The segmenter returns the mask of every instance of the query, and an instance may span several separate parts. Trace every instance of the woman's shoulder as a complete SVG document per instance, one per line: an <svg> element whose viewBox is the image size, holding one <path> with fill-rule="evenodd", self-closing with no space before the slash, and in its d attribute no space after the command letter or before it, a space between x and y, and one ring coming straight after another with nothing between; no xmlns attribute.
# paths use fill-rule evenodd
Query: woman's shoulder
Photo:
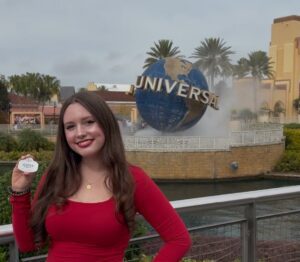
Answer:
<svg viewBox="0 0 300 262"><path fill-rule="evenodd" d="M150 179L149 177L143 169L138 166L132 165L130 163L129 168L129 170L133 177L135 182L137 183L142 182L146 180L146 181Z"/></svg>

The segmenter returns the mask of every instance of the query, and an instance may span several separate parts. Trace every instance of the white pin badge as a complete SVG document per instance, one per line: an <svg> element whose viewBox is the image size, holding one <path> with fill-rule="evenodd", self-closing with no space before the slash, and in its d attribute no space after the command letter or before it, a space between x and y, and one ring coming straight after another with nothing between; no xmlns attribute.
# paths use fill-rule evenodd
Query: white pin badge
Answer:
<svg viewBox="0 0 300 262"><path fill-rule="evenodd" d="M18 169L26 173L32 173L37 171L38 169L38 163L31 158L25 158L27 159L20 160L18 164Z"/></svg>

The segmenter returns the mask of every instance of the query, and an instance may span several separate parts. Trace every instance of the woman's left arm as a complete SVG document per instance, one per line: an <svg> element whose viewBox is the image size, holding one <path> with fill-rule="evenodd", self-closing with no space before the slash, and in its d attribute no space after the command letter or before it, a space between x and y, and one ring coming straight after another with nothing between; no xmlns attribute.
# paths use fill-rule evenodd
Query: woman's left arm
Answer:
<svg viewBox="0 0 300 262"><path fill-rule="evenodd" d="M136 181L135 200L135 205L137 210L153 227L159 234L163 240L164 244L155 257L154 261L157 262L175 262L180 260L189 249L191 245L191 238L182 220L177 213L168 200L153 181L144 173L142 169L133 166L132 171Z"/></svg>

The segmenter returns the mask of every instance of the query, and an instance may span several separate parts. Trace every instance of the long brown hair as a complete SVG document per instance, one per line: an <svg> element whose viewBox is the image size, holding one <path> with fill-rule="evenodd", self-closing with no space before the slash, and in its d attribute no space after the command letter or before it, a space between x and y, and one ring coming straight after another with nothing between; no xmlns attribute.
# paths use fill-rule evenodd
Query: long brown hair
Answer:
<svg viewBox="0 0 300 262"><path fill-rule="evenodd" d="M49 206L53 204L62 207L66 202L68 197L72 196L79 188L81 183L81 176L79 172L79 165L82 157L70 149L66 140L65 136L63 120L64 114L69 105L73 103L78 103L91 113L103 130L105 137L105 142L102 149L101 160L105 166L110 171L106 180L106 184L112 192L114 198L116 202L116 212L124 215L125 222L131 231L133 230L135 213L133 196L134 192L134 184L132 176L129 171L125 155L124 147L118 123L109 107L101 97L95 93L86 91L77 93L66 100L63 105L60 112L56 145L54 156L45 174L45 179L40 188L32 212L31 224L34 234L36 243L40 244L46 241L47 237L47 233L45 227L45 220Z"/></svg>

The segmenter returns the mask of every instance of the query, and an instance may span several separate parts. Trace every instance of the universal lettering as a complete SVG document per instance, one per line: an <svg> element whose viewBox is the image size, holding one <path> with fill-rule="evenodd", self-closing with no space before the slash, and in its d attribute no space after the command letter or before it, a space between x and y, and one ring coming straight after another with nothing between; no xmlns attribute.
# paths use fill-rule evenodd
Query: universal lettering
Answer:
<svg viewBox="0 0 300 262"><path fill-rule="evenodd" d="M203 89L203 90L185 83L180 82L176 81L172 81L168 79L145 76L138 76L137 78L136 85L131 85L130 90L127 94L134 95L136 89L142 89L147 90L149 89L155 92L161 92L163 84L165 86L165 90L168 96L173 90L177 90L176 95L185 98L193 100L208 105L217 110L218 110L218 97L213 93Z"/></svg>

